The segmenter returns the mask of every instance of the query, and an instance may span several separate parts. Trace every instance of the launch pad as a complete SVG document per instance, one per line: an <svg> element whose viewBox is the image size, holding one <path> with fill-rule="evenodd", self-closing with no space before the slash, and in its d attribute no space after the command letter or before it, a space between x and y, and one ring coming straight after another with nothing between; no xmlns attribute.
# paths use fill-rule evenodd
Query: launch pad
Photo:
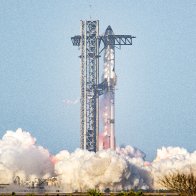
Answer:
<svg viewBox="0 0 196 196"><path fill-rule="evenodd" d="M136 37L129 35L115 35L112 29L109 25L106 30L104 35L99 35L99 20L93 20L91 21L81 21L81 34L71 37L72 42L74 46L79 46L81 54L80 56L81 62L80 71L80 85L81 83L80 92L81 96L80 101L80 148L86 150L95 152L102 149L106 149L110 148L114 150L116 146L115 137L115 89L117 77L115 71L115 46L128 45L132 45L132 39ZM101 82L99 82L99 61L100 55L104 50L104 71ZM102 134L99 134L100 124L99 125L100 113L102 118L103 124L103 130ZM103 96L102 101L101 99L101 103L98 97Z"/></svg>

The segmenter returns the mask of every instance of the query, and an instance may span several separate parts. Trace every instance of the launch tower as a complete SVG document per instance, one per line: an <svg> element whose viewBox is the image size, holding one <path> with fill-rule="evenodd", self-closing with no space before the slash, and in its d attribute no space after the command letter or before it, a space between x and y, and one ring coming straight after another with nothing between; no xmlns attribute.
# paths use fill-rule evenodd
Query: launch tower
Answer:
<svg viewBox="0 0 196 196"><path fill-rule="evenodd" d="M110 148L115 150L115 134L114 129L115 117L114 113L115 103L114 105L116 79L115 68L115 46L128 45L132 45L132 39L136 37L129 35L115 35L112 30L112 29L109 25L104 35L99 36L99 20L92 21L81 21L81 34L75 36L71 38L73 45L80 47L81 54L80 56L81 60L80 75L81 93L80 104L81 102L80 111L80 147L83 149L96 152L99 148L104 149ZM103 133L100 138L101 138L99 143L99 96L103 95L103 104L104 102L103 117ZM102 51L104 51L104 71L101 83L99 83L99 58Z"/></svg>

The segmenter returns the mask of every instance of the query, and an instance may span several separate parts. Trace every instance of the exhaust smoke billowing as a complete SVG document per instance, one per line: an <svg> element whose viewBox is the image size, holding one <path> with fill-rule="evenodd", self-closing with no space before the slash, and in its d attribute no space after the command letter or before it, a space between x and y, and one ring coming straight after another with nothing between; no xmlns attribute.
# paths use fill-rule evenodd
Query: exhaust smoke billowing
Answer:
<svg viewBox="0 0 196 196"><path fill-rule="evenodd" d="M19 176L21 180L25 181L28 180L33 180L36 178L47 178L54 174L54 166L52 163L49 151L41 146L36 145L36 139L32 137L30 133L26 132L21 129L17 129L16 132L11 131L7 131L6 133L0 141L0 183L3 184L12 183L15 177Z"/></svg>
<svg viewBox="0 0 196 196"><path fill-rule="evenodd" d="M116 149L116 151L109 150L103 150L96 153L77 149L72 153L64 150L55 155L51 155L48 150L43 147L36 144L36 139L29 133L20 129L14 131L7 131L6 133L0 141L0 184L12 184L15 178L19 176L21 181L33 180L36 178L42 178L46 179L53 176L57 176L58 183L64 191L84 191L90 188L97 188L101 190L108 188L112 190L133 189L150 189L148 188L158 189L162 188L158 182L161 177L168 173L173 171L192 172L196 175L196 151L189 153L186 149L178 147L170 147L158 149L156 158L151 162L145 161L145 155L141 150L128 146Z"/></svg>
<svg viewBox="0 0 196 196"><path fill-rule="evenodd" d="M81 191L86 190L90 188L98 188L102 190L109 188L112 190L121 190L125 188L148 188L151 186L151 182L148 178L148 172L143 169L144 161L142 156L143 154L138 151L136 154L132 154L129 150L135 153L134 149L130 146L121 151L121 149L117 152L110 150L100 151L96 153L82 150L78 149L74 153L70 153L67 151L63 151L59 153L56 157L57 162L55 166L55 171L65 188L67 187L70 191L77 190Z"/></svg>

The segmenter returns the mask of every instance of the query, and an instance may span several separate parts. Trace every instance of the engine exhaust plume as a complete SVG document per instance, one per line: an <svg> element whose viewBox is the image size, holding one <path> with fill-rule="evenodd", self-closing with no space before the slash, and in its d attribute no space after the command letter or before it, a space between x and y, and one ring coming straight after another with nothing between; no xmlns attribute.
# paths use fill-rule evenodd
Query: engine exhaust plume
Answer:
<svg viewBox="0 0 196 196"><path fill-rule="evenodd" d="M36 139L28 132L24 131L20 128L15 131L7 131L0 141L0 184L11 184L15 181L19 184L24 184L28 181L36 182L35 179L46 179L50 177L56 177L49 180L50 183L55 182L59 188L66 192L75 191L85 191L91 188L96 188L102 191L107 188L115 191L125 189L160 189L164 188L159 183L159 179L169 173L172 172L180 171L184 173L192 173L196 176L196 151L189 153L186 149L178 147L163 147L157 150L157 157L151 162L145 161L145 153L138 149L130 146L120 147L122 148L117 147L116 150L109 149L100 151L96 153L83 150L77 149L73 153L63 150L57 154L52 156L47 149L36 144ZM11 190L13 186L9 186L9 190Z"/></svg>
<svg viewBox="0 0 196 196"><path fill-rule="evenodd" d="M36 144L36 139L29 134L31 133L26 132L21 129L17 129L16 132L11 131L7 131L0 142L0 183L4 184L8 184L12 183L16 176L19 176L22 181L30 180L34 180L36 178L47 178L54 174L53 171L54 171L52 162L51 161L51 156L48 150Z"/></svg>

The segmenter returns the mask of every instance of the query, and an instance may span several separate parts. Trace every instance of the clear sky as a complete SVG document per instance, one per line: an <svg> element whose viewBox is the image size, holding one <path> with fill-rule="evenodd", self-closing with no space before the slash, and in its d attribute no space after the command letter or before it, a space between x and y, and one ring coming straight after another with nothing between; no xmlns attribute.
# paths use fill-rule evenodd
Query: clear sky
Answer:
<svg viewBox="0 0 196 196"><path fill-rule="evenodd" d="M47 0L0 0L0 136L2 137L6 130L15 130L20 127L28 131L36 138L38 143L48 148L52 153L56 153L60 150L65 149L72 151L79 146L80 103L68 105L62 101L68 99L74 101L80 97L80 61L78 57L80 53L77 47L73 47L69 37L80 34L80 20L100 19L100 33L104 32L108 25L111 25L115 34L131 34L137 37L134 41L133 46L125 46L116 51L116 71L118 78L116 97L116 130L117 144L131 145L139 148L147 154L147 159L152 159L155 155L156 149L165 146L179 146L184 147L190 151L196 150L196 24L196 2L192 0L156 0L152 1L132 0L105 0L89 1L61 0L57 1ZM103 66L101 58L100 68Z"/></svg>

